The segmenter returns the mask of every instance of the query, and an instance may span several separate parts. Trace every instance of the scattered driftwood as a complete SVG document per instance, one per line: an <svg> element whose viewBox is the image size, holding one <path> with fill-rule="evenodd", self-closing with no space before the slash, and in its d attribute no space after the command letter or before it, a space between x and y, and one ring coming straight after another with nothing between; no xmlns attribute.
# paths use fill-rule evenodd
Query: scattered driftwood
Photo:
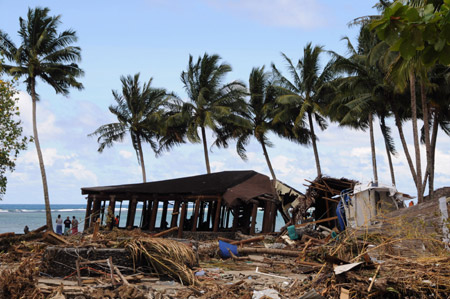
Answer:
<svg viewBox="0 0 450 299"><path fill-rule="evenodd" d="M70 243L63 237L51 231L46 231L44 234L44 239L51 244L57 245L68 244Z"/></svg>
<svg viewBox="0 0 450 299"><path fill-rule="evenodd" d="M1 233L0 235L0 238L13 237L15 236L15 233L13 232L9 232L5 233Z"/></svg>
<svg viewBox="0 0 450 299"><path fill-rule="evenodd" d="M266 248L265 248L264 248L242 247L244 248L238 248L239 255L240 254L249 254L253 253L262 254L268 254L285 256L298 257L300 253L299 251L289 250L280 249Z"/></svg>
<svg viewBox="0 0 450 299"><path fill-rule="evenodd" d="M178 230L178 227L174 227L169 229L168 229L164 231L157 233L151 236L152 237L156 238L161 237L176 231Z"/></svg>
<svg viewBox="0 0 450 299"><path fill-rule="evenodd" d="M248 239L238 241L234 241L230 243L233 245L241 245L264 240L265 237L263 236L259 236L257 237L256 237Z"/></svg>

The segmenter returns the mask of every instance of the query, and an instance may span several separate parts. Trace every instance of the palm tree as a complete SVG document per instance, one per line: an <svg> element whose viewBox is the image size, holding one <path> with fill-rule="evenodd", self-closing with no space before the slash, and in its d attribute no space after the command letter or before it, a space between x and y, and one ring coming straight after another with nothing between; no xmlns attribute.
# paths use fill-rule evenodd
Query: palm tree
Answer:
<svg viewBox="0 0 450 299"><path fill-rule="evenodd" d="M11 64L3 64L3 69L10 74L17 77L24 77L28 92L31 96L32 102L33 135L38 157L43 184L44 198L46 209L46 218L48 229L52 229L52 223L51 212L45 168L40 145L36 121L36 104L39 99L36 88L38 78L53 87L56 92L67 96L70 86L80 90L84 86L76 79L82 76L83 72L76 63L81 60L80 47L69 46L77 41L76 31L68 30L58 33L58 26L61 22L59 16L49 16L49 8L38 8L28 10L27 19L19 18L20 28L18 32L21 39L21 44L19 49L4 31L0 31L0 51Z"/></svg>
<svg viewBox="0 0 450 299"><path fill-rule="evenodd" d="M160 129L164 113L163 108L169 96L165 89L155 88L151 88L152 78L141 87L139 80L140 74L138 73L133 76L121 77L122 89L121 94L113 90L112 93L117 105L109 107L110 112L114 114L117 118L118 122L104 125L88 136L98 135L98 142L100 145L98 150L101 154L105 147L112 147L115 142L122 141L129 131L133 147L136 151L137 159L142 171L143 182L146 182L146 173L142 146L142 142L148 142L155 153L158 151L157 140L160 134Z"/></svg>
<svg viewBox="0 0 450 299"><path fill-rule="evenodd" d="M272 68L277 81L278 88L283 95L279 96L277 101L284 109L280 109L280 115L275 117L275 122L279 119L286 119L286 117L293 119L296 127L302 127L307 123L310 133L310 139L313 147L318 177L322 176L322 174L317 146L317 139L314 128L313 117L322 130L326 129L327 125L325 118L323 116L323 104L326 91L328 87L327 83L333 78L332 63L328 63L320 73L319 56L324 50L319 46L312 47L311 42L305 46L303 56L296 65L282 52L282 55L287 64L288 70L292 77L292 81L283 76L273 63Z"/></svg>
<svg viewBox="0 0 450 299"><path fill-rule="evenodd" d="M387 107L392 97L393 91L393 86L384 80L385 72L380 62L371 63L370 59L371 51L379 42L375 35L369 31L366 25L362 25L360 32L357 50L352 44L348 38L344 38L347 42L347 48L351 55L348 59L333 52L333 54L336 58L334 65L335 71L348 74L347 75L334 81L337 87L336 98L334 98L328 108L329 115L333 120L337 120L342 126L349 126L353 128L364 130L368 127L371 147L374 183L378 182L378 178L375 147L375 141L373 131L373 117L378 116L380 120L380 127L384 138L391 176L392 184L395 185L395 177L394 175L391 154L395 154L395 148L393 140L390 134L390 128L386 126L385 119L391 115Z"/></svg>
<svg viewBox="0 0 450 299"><path fill-rule="evenodd" d="M219 64L220 56L216 55L209 55L205 53L202 58L200 56L195 64L192 56L189 57L189 62L187 70L182 72L181 79L190 101L182 104L181 112L174 116L178 119L178 123L183 122L186 127L186 135L189 141L194 142L202 142L203 146L207 173L211 173L207 144L206 131L207 127L217 134L220 129L225 125L237 124L244 122L240 112L245 110L246 104L244 99L245 91L245 86L243 83L236 81L226 84L222 84L225 75L232 70L230 65L225 63ZM201 132L201 138L198 133L198 128Z"/></svg>

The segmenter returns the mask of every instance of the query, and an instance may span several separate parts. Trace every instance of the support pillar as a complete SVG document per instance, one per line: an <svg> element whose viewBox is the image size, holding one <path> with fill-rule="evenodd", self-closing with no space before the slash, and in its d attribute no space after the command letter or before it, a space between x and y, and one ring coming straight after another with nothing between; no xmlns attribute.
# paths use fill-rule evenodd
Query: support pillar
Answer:
<svg viewBox="0 0 450 299"><path fill-rule="evenodd" d="M132 228L134 225L136 210L137 202L137 198L136 196L132 196L132 198L130 201L127 217L127 220L126 225L127 229L132 229Z"/></svg>
<svg viewBox="0 0 450 299"><path fill-rule="evenodd" d="M194 233L197 229L198 218L199 214L200 206L200 199L197 199L195 202L194 214L192 226L192 230Z"/></svg>
<svg viewBox="0 0 450 299"><path fill-rule="evenodd" d="M152 211L151 216L149 229L150 231L154 231L155 229L156 219L159 203L158 199L156 197L153 201Z"/></svg>
<svg viewBox="0 0 450 299"><path fill-rule="evenodd" d="M183 230L184 221L186 216L186 210L187 203L183 201L182 206L180 220L178 231L178 235L177 236L178 238L182 238Z"/></svg>
<svg viewBox="0 0 450 299"><path fill-rule="evenodd" d="M93 197L92 195L88 195L86 210L86 212L84 220L84 230L87 230L89 227L90 222L91 208L92 210Z"/></svg>
<svg viewBox="0 0 450 299"><path fill-rule="evenodd" d="M108 208L107 219L106 223L109 230L112 230L115 220L114 214L115 210L115 195L110 195L110 200Z"/></svg>
<svg viewBox="0 0 450 299"><path fill-rule="evenodd" d="M96 221L98 217L99 219L99 214L101 206L101 199L94 195L93 207L91 217L90 225L94 224Z"/></svg>
<svg viewBox="0 0 450 299"><path fill-rule="evenodd" d="M258 203L253 203L253 205L251 217L251 223L250 234L253 235L255 234L256 220L258 207Z"/></svg>
<svg viewBox="0 0 450 299"><path fill-rule="evenodd" d="M163 202L163 209L161 218L160 227L162 229L166 229L168 226L168 224L166 220L167 216L168 204L168 200L167 200Z"/></svg>
<svg viewBox="0 0 450 299"><path fill-rule="evenodd" d="M176 227L177 225L178 216L179 212L180 202L179 200L175 200L173 209L172 213L171 224L171 228Z"/></svg>
<svg viewBox="0 0 450 299"><path fill-rule="evenodd" d="M216 232L218 232L220 216L221 206L222 201L222 197L219 197L219 198L216 205L215 215L213 231Z"/></svg>

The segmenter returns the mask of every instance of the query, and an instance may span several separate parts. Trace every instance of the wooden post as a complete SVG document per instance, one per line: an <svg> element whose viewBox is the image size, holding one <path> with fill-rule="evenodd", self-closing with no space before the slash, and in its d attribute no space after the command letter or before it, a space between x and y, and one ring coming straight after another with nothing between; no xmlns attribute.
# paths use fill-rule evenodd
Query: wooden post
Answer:
<svg viewBox="0 0 450 299"><path fill-rule="evenodd" d="M150 226L150 223L152 211L153 204L152 206L153 200L148 199L147 201L146 199L147 205L145 217L145 225L144 225L146 230L148 230Z"/></svg>
<svg viewBox="0 0 450 299"><path fill-rule="evenodd" d="M137 201L137 197L134 195L133 195L131 200L130 201L129 208L127 216L126 228L131 229L134 225L136 211Z"/></svg>
<svg viewBox="0 0 450 299"><path fill-rule="evenodd" d="M97 219L98 217L99 219L99 213L101 205L101 199L94 195L93 207L91 217L91 224L95 223Z"/></svg>
<svg viewBox="0 0 450 299"><path fill-rule="evenodd" d="M101 206L101 211L100 209L101 217L101 222L102 224L104 220L105 208L106 204L106 200L104 200L102 205Z"/></svg>
<svg viewBox="0 0 450 299"><path fill-rule="evenodd" d="M179 226L177 238L182 238L183 230L184 221L186 216L186 209L187 203L185 202L182 203L182 208L181 213Z"/></svg>
<svg viewBox="0 0 450 299"><path fill-rule="evenodd" d="M153 201L152 211L150 220L150 224L149 229L150 231L154 231L155 229L156 221L157 211L158 213L159 202L157 198L156 197Z"/></svg>
<svg viewBox="0 0 450 299"><path fill-rule="evenodd" d="M199 228L203 225L204 221L204 210L205 202L202 200L200 203L200 207L198 224Z"/></svg>
<svg viewBox="0 0 450 299"><path fill-rule="evenodd" d="M168 200L165 200L163 203L163 209L160 224L160 228L162 229L166 229L168 228L168 224L166 220L167 216L168 204Z"/></svg>
<svg viewBox="0 0 450 299"><path fill-rule="evenodd" d="M226 221L225 228L229 228L229 221L231 210L232 209L228 208L227 209Z"/></svg>
<svg viewBox="0 0 450 299"><path fill-rule="evenodd" d="M114 213L115 209L115 195L110 195L110 200L108 208L107 223L107 227L110 231L113 228L115 221Z"/></svg>
<svg viewBox="0 0 450 299"><path fill-rule="evenodd" d="M209 201L208 203L207 220L208 226L208 230L209 230L211 226L211 222L212 210L213 201Z"/></svg>
<svg viewBox="0 0 450 299"><path fill-rule="evenodd" d="M86 208L86 212L84 221L84 230L87 230L89 228L91 211L92 207L92 204L93 200L92 195L88 195L87 205Z"/></svg>
<svg viewBox="0 0 450 299"><path fill-rule="evenodd" d="M172 214L171 223L171 227L175 227L177 226L178 214L179 214L180 200L176 199L178 200L175 200L173 209Z"/></svg>
<svg viewBox="0 0 450 299"><path fill-rule="evenodd" d="M251 235L255 234L256 220L258 207L258 203L253 203L253 207L251 217L251 224L250 233Z"/></svg>
<svg viewBox="0 0 450 299"><path fill-rule="evenodd" d="M199 213L200 205L200 200L199 198L195 201L194 218L193 216L192 230L194 233L197 229L197 226Z"/></svg>
<svg viewBox="0 0 450 299"><path fill-rule="evenodd" d="M226 208L224 205L221 209L220 224L219 228L220 226L220 228L224 228L225 216Z"/></svg>
<svg viewBox="0 0 450 299"><path fill-rule="evenodd" d="M264 212L262 229L262 233L266 233L270 231L269 226L270 228L270 224L269 224L271 217L270 219L271 211L271 206L269 201L266 201L265 203Z"/></svg>
<svg viewBox="0 0 450 299"><path fill-rule="evenodd" d="M80 257L78 256L76 261L76 265L77 277L78 286L81 286L82 284L81 276L80 271Z"/></svg>
<svg viewBox="0 0 450 299"><path fill-rule="evenodd" d="M219 227L220 213L221 209L222 197L219 197L219 198L217 202L215 214L214 224L213 231L216 232L217 232Z"/></svg>
<svg viewBox="0 0 450 299"><path fill-rule="evenodd" d="M236 207L233 209L234 213L233 218L233 222L232 231L235 232L237 231L238 225L239 211L239 207Z"/></svg>
<svg viewBox="0 0 450 299"><path fill-rule="evenodd" d="M147 200L143 200L143 205L142 209L141 218L140 228L143 229L144 229L144 226L146 226L147 218Z"/></svg>

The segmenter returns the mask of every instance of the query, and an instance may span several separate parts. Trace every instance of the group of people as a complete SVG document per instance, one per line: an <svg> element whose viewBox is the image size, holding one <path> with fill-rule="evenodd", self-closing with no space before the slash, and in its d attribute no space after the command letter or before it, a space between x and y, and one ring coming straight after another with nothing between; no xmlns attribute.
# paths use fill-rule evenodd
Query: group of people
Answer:
<svg viewBox="0 0 450 299"><path fill-rule="evenodd" d="M62 236L63 232L63 225L64 223L64 235L75 234L79 233L78 232L78 226L79 222L74 215L72 221L71 222L69 215L64 222L59 214L56 220L56 233Z"/></svg>

